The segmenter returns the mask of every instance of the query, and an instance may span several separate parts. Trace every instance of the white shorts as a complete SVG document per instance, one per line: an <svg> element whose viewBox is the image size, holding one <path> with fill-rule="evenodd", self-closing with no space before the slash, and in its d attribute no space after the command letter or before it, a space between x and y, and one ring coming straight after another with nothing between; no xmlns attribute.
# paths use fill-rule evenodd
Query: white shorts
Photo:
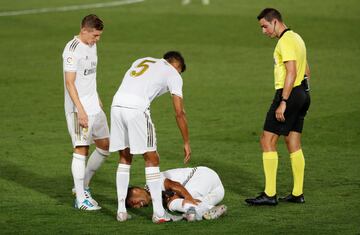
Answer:
<svg viewBox="0 0 360 235"><path fill-rule="evenodd" d="M67 113L66 116L68 130L72 140L73 147L82 146L89 146L94 141L92 140L109 138L109 129L105 113L101 110L102 111L95 115L88 115L88 128L84 128L80 126L77 116L77 112Z"/></svg>
<svg viewBox="0 0 360 235"><path fill-rule="evenodd" d="M225 191L224 193L224 188L220 179L217 173L211 169L207 167L203 167L199 166L194 174L186 184L185 187L188 191L193 197L193 198L198 199L204 203L208 204L210 206L208 209L216 205L222 201L224 197Z"/></svg>
<svg viewBox="0 0 360 235"><path fill-rule="evenodd" d="M147 152L156 151L157 148L156 143L156 138L155 129L151 119L149 111L141 111L141 110L115 106L111 108L111 125L110 142L110 146L109 151L113 152L125 149L126 148L130 148L130 154L143 154Z"/></svg>

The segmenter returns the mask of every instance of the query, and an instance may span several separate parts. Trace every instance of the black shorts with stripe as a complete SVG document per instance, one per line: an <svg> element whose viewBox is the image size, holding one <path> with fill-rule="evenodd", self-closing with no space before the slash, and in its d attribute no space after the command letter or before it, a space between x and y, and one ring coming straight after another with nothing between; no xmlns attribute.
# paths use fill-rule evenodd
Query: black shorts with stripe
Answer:
<svg viewBox="0 0 360 235"><path fill-rule="evenodd" d="M301 133L303 128L304 120L305 117L310 105L310 95L308 91L305 91L304 85L300 85L293 88L286 105L286 109L284 114L285 118L285 122L280 122L276 119L275 112L279 105L281 101L282 91L283 89L276 90L274 98L269 110L267 113L266 118L264 125L264 131L268 131L274 133L278 135L283 135L287 136L291 130L293 131Z"/></svg>

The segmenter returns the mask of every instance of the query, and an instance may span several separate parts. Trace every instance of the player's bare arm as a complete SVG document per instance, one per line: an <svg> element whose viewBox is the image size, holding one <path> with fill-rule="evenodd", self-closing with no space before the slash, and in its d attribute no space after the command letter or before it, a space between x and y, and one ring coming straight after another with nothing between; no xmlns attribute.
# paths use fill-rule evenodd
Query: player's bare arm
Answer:
<svg viewBox="0 0 360 235"><path fill-rule="evenodd" d="M166 190L169 190L175 193L175 195L176 195L181 198L184 198L184 202L182 203L190 203L196 205L201 201L198 200L193 198L191 195L183 185L178 182L174 181L171 180L166 178L164 182L164 186ZM174 197L173 199L175 199Z"/></svg>
<svg viewBox="0 0 360 235"><path fill-rule="evenodd" d="M282 94L282 100L280 104L275 113L276 115L276 119L279 121L284 122L285 120L284 114L286 109L286 102L289 97L293 87L296 77L296 61L292 60L290 61L286 61L285 64L286 70L286 74L284 86Z"/></svg>
<svg viewBox="0 0 360 235"><path fill-rule="evenodd" d="M76 73L74 72L65 72L65 80L66 88L68 91L70 96L78 111L78 120L81 127L87 128L88 126L88 117L80 101L77 90L75 85Z"/></svg>
<svg viewBox="0 0 360 235"><path fill-rule="evenodd" d="M189 162L191 156L191 152L189 136L188 128L185 110L184 111L183 99L178 96L174 95L172 96L174 109L175 111L175 115L178 127L180 130L184 143L184 152L185 154L184 158L184 162L185 164Z"/></svg>

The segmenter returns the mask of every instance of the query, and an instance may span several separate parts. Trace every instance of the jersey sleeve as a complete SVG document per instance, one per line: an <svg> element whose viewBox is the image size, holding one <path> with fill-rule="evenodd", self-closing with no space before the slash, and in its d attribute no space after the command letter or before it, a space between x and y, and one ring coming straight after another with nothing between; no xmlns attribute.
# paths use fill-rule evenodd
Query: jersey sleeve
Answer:
<svg viewBox="0 0 360 235"><path fill-rule="evenodd" d="M169 91L172 95L174 95L178 96L182 98L183 96L182 90L183 82L181 76L177 73L173 73L168 79L168 83L167 83Z"/></svg>
<svg viewBox="0 0 360 235"><path fill-rule="evenodd" d="M296 60L296 54L295 41L290 38L284 38L283 42L281 44L279 50L280 48L280 54L281 52L283 62L294 60Z"/></svg>
<svg viewBox="0 0 360 235"><path fill-rule="evenodd" d="M63 54L63 70L67 72L75 72L77 71L77 67L78 65L79 59L75 52L71 52L67 50L65 50L65 52Z"/></svg>

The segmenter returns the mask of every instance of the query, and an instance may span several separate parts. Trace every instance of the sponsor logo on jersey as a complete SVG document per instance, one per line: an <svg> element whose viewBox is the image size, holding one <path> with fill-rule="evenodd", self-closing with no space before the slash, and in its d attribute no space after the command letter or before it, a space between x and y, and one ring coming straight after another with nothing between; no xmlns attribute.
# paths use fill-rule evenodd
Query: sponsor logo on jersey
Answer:
<svg viewBox="0 0 360 235"><path fill-rule="evenodd" d="M95 68L87 69L84 70L84 75L86 76L91 74L96 73L96 66Z"/></svg>

